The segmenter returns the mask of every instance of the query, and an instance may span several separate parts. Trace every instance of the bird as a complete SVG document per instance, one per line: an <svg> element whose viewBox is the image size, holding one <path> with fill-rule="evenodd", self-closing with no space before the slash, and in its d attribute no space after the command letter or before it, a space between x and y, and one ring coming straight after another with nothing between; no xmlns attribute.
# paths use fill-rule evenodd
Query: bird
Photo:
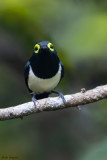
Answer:
<svg viewBox="0 0 107 160"><path fill-rule="evenodd" d="M32 96L32 102L33 100L35 107L36 105L37 100L49 97L50 94L53 93L58 94L61 99L62 99L65 104L66 102L64 96L61 92L55 91L55 89L61 80L64 76L64 67L58 56L56 51L53 45L50 41L39 41L34 45L34 49L33 54L27 62L25 66L24 74L25 80L25 82L29 92Z"/></svg>

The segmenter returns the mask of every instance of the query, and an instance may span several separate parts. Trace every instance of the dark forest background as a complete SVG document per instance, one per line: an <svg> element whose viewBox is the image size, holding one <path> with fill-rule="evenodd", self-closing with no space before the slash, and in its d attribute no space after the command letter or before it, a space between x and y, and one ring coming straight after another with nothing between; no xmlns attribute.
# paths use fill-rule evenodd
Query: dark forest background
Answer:
<svg viewBox="0 0 107 160"><path fill-rule="evenodd" d="M65 67L65 77L57 88L57 90L65 94L69 94L79 92L84 86L87 90L95 87L99 85L103 85L107 83L107 0L53 0L55 1L49 0L1 0L0 3L0 104L1 108L17 105L31 100L31 97L28 92L24 80L24 66L26 62L32 54L34 45L36 41L49 40L54 44L59 56ZM24 120L19 119L1 122L0 123L0 158L2 159L8 157L24 160L34 159L41 160L107 160L107 100L102 100L102 101L88 105L82 106L80 111L76 108L65 109L63 110L51 112L45 112L24 117Z"/></svg>

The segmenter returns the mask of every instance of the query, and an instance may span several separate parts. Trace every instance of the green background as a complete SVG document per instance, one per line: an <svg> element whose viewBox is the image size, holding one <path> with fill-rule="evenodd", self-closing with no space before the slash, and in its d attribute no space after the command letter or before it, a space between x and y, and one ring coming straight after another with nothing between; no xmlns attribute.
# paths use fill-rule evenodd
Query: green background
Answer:
<svg viewBox="0 0 107 160"><path fill-rule="evenodd" d="M107 83L107 1L105 0L47 0L1 0L0 3L0 107L4 108L17 105L31 100L31 97L28 92L24 80L24 66L27 60L29 59L33 52L33 48L36 41L49 40L54 44L59 56L65 67L65 76L56 90L60 91L64 94L69 94L79 92L83 88L90 89L100 85L103 85ZM34 159L43 160L107 160L107 100L103 100L89 105L81 106L81 112L76 108L71 108L58 111L38 113L27 117L24 117L23 120L19 119L0 122L0 159L13 159L34 160Z"/></svg>

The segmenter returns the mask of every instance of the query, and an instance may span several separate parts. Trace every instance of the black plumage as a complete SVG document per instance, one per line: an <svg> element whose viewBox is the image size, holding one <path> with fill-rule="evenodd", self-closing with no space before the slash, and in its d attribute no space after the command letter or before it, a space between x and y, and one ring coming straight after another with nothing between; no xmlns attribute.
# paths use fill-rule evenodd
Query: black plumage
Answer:
<svg viewBox="0 0 107 160"><path fill-rule="evenodd" d="M63 96L63 100L65 101L63 95L59 92L54 91L54 89L58 84L63 77L64 75L64 68L62 63L59 59L57 55L57 53L54 47L53 48L53 44L48 41L42 41L35 44L35 45L33 54L27 63L26 62L25 69L25 79L26 85L29 91L33 96L32 99L34 102L35 104L36 99L40 99L45 98L49 96L49 94L53 92L58 94L61 95L61 99Z"/></svg>

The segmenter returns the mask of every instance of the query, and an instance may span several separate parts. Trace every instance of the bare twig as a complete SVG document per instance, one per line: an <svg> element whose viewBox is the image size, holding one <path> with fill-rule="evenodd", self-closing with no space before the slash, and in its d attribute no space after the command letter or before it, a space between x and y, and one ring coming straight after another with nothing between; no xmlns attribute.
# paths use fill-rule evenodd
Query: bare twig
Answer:
<svg viewBox="0 0 107 160"><path fill-rule="evenodd" d="M107 85L103 85L95 88L94 89L83 92L78 93L70 95L65 95L66 104L63 104L62 99L58 97L50 98L50 97L45 99L39 100L36 107L34 106L33 102L30 102L22 104L17 106L1 109L0 110L0 120L5 120L17 118L21 118L22 120L23 116L26 116L32 114L36 112L47 111L51 111L66 108L71 107L75 107L86 104L92 103L98 101L102 99L107 98Z"/></svg>

